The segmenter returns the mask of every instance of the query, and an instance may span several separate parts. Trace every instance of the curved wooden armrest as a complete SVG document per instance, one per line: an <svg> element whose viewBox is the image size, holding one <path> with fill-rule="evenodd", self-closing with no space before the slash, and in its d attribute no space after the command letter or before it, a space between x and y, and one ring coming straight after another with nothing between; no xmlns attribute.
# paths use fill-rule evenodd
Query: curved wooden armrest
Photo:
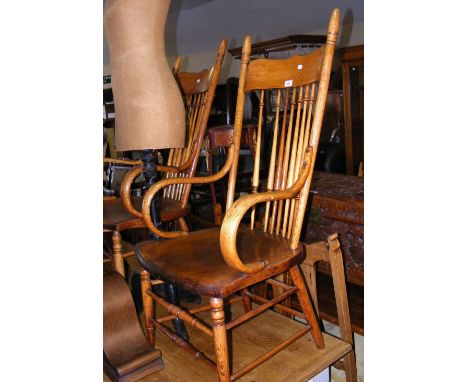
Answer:
<svg viewBox="0 0 468 382"><path fill-rule="evenodd" d="M135 209L132 203L131 196L131 186L134 181L142 172L143 168L139 166L129 171L125 176L122 182L121 187L121 196L122 202L124 206L130 214L138 218L142 218L141 212Z"/></svg>
<svg viewBox="0 0 468 382"><path fill-rule="evenodd" d="M220 240L221 251L224 259L229 266L241 272L248 273L255 273L262 270L268 265L266 261L260 261L256 263L248 264L244 264L240 259L237 251L236 244L237 231L243 216L251 207L259 203L293 198L300 192L310 173L312 160L312 148L308 147L305 152L305 156L303 164L297 180L291 187L285 190L271 191L246 195L239 198L226 213L221 227Z"/></svg>
<svg viewBox="0 0 468 382"><path fill-rule="evenodd" d="M108 158L104 157L103 160L104 163L122 164L135 165L141 165L143 161L139 160L130 160L124 159Z"/></svg>
<svg viewBox="0 0 468 382"><path fill-rule="evenodd" d="M180 167L169 166L163 165L157 165L156 168L157 171L162 172L179 173L183 171Z"/></svg>
<svg viewBox="0 0 468 382"><path fill-rule="evenodd" d="M149 230L160 237L169 238L173 238L188 234L187 232L179 231L173 231L171 232L159 230L153 223L151 218L150 211L151 202L156 193L165 187L174 184L204 184L214 182L220 179L230 170L233 160L233 155L230 154L222 169L217 173L212 175L203 177L175 178L169 178L163 179L151 186L144 196L142 204L142 216L145 223ZM122 189L124 184L122 183Z"/></svg>

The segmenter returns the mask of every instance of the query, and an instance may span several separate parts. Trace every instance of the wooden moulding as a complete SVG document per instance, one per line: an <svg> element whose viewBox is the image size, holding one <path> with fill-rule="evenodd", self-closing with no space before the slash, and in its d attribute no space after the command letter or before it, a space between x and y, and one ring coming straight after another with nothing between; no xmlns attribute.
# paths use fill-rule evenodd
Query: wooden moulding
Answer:
<svg viewBox="0 0 468 382"><path fill-rule="evenodd" d="M315 45L324 44L326 41L326 35L292 35L281 38L266 41L253 44L251 50L251 55L259 55L279 51L290 50L302 45ZM236 47L228 50L234 58L240 58L241 56L242 47Z"/></svg>
<svg viewBox="0 0 468 382"><path fill-rule="evenodd" d="M136 313L131 294L122 276L115 271L103 277L103 331L104 369L112 381L127 382L136 381L164 367L160 351L153 348L145 337Z"/></svg>

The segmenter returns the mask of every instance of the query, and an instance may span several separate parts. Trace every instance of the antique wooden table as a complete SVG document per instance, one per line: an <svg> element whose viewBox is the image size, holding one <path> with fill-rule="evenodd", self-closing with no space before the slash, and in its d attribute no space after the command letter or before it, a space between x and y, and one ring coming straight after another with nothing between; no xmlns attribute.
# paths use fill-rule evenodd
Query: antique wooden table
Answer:
<svg viewBox="0 0 468 382"><path fill-rule="evenodd" d="M309 243L325 240L334 232L338 233L344 257L347 281L359 285L364 285L364 181L362 177L322 172L316 172L313 178L311 190L313 194L311 207L309 208L305 230L304 242ZM322 268L322 270L326 273L326 268Z"/></svg>
<svg viewBox="0 0 468 382"><path fill-rule="evenodd" d="M364 334L364 231L364 179L361 177L321 172L315 172L311 186L312 201L304 223L305 225L303 241L309 243L320 241L326 241L328 236L335 232L338 233L344 258L351 320L353 331L360 334ZM326 264L319 263L318 283L319 307L323 319L336 323L336 311L330 270Z"/></svg>

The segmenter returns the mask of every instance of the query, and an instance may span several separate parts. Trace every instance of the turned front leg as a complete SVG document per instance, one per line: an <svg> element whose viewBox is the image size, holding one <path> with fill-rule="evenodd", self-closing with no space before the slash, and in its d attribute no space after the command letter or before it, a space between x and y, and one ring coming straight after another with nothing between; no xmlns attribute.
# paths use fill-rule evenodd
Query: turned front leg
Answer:
<svg viewBox="0 0 468 382"><path fill-rule="evenodd" d="M219 381L222 382L229 382L230 378L227 338L223 305L223 299L219 298L210 298L211 311L211 315L213 327L214 341L215 352L216 356Z"/></svg>
<svg viewBox="0 0 468 382"><path fill-rule="evenodd" d="M121 235L119 231L113 231L112 237L113 247L114 267L115 271L119 273L125 278L124 262L122 250L122 242Z"/></svg>
<svg viewBox="0 0 468 382"><path fill-rule="evenodd" d="M150 275L143 267L140 271L142 299L145 318L146 335L149 342L153 347L155 344L155 327L153 322L154 314L153 300L151 296L146 292L151 291L151 284Z"/></svg>

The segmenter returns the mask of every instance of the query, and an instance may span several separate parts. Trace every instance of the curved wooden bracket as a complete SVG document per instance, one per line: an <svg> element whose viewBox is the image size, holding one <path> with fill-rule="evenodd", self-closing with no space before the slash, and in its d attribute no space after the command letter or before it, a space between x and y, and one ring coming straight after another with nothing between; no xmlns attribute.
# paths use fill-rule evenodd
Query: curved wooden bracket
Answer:
<svg viewBox="0 0 468 382"><path fill-rule="evenodd" d="M141 212L135 209L132 203L131 196L131 186L134 181L141 173L143 169L142 167L136 167L128 172L124 178L121 187L121 195L122 203L129 213L138 218L142 218Z"/></svg>
<svg viewBox="0 0 468 382"><path fill-rule="evenodd" d="M162 189L173 184L203 184L215 182L223 177L230 169L233 161L233 149L230 148L228 159L221 170L217 173L213 175L204 177L173 178L167 178L159 181L152 186L150 188L145 194L142 204L142 217L146 225L150 231L159 236L166 238L175 238L189 233L182 231L174 231L172 232L162 231L153 224L150 213L151 202L155 195Z"/></svg>
<svg viewBox="0 0 468 382"><path fill-rule="evenodd" d="M264 261L252 264L244 264L239 257L236 246L236 239L239 226L243 216L251 207L258 203L293 198L299 193L307 179L311 171L312 157L313 152L312 147L308 147L305 151L304 161L297 180L291 187L285 190L277 191L272 191L246 195L238 199L227 212L221 227L220 240L221 251L224 259L228 265L241 272L248 273L255 273L265 268L268 264Z"/></svg>

